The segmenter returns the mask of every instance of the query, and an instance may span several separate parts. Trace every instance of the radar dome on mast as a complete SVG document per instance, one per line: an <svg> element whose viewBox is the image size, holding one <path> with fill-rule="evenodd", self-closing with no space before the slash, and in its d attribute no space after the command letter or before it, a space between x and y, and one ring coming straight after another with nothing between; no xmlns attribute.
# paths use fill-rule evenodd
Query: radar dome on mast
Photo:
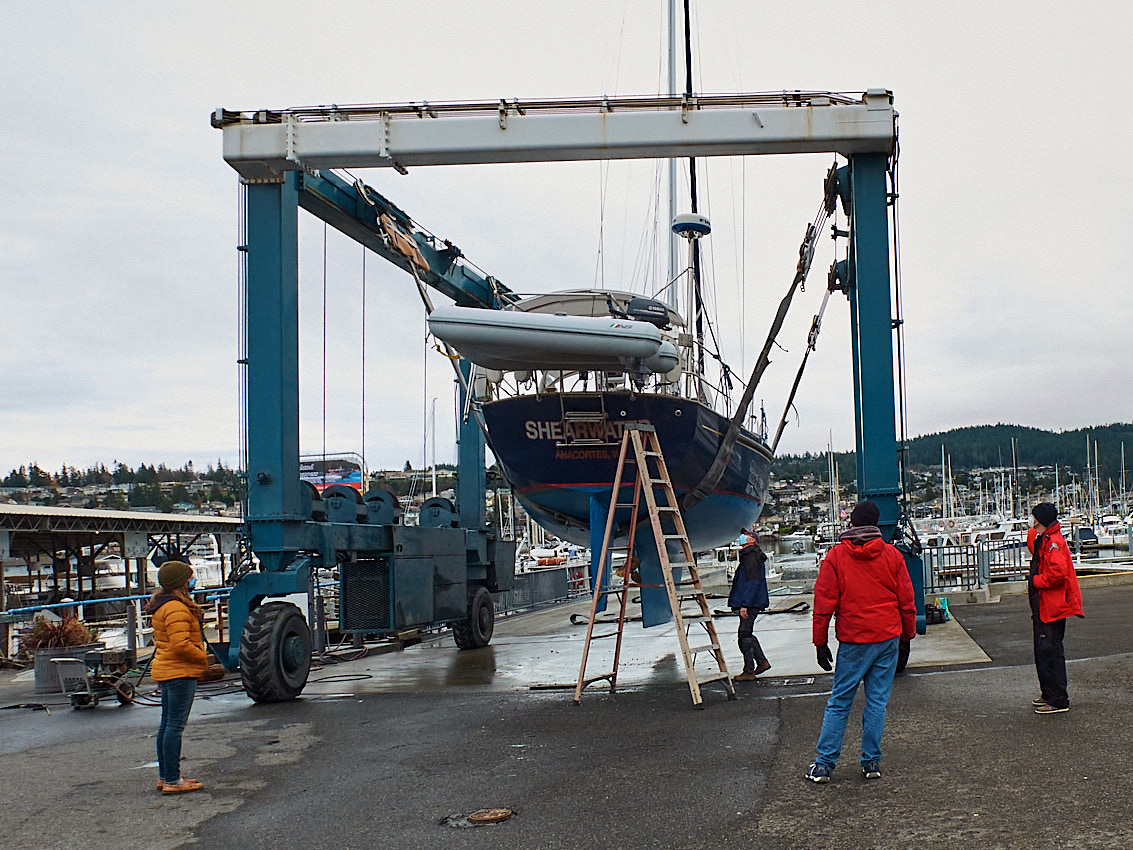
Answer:
<svg viewBox="0 0 1133 850"><path fill-rule="evenodd" d="M690 240L708 235L711 231L710 221L707 217L698 213L684 213L676 216L673 221L671 228L674 234L678 235Z"/></svg>

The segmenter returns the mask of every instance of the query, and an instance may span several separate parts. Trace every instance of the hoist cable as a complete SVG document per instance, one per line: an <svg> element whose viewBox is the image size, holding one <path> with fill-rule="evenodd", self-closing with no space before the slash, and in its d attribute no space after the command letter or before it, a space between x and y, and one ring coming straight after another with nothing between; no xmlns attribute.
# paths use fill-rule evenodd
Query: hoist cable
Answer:
<svg viewBox="0 0 1133 850"><path fill-rule="evenodd" d="M899 142L895 141L889 172L891 184L891 218L893 238L893 276L895 297L894 301L896 333L896 376L900 438L898 454L901 480L901 519L905 528L910 531L915 551L920 549L920 543L908 512L908 433L907 388L905 369L904 332L899 215L899 183L898 176Z"/></svg>
<svg viewBox="0 0 1133 850"><path fill-rule="evenodd" d="M464 391L466 402L465 409L462 413L462 418L466 420L469 415L473 415L485 438L487 445L491 449L491 439L480 409L475 402L472 386L461 370L459 364L460 356L447 342L441 341L445 354L452 364L458 381ZM419 275L415 264L409 262L409 267L415 281L426 310L426 316L430 315L434 309L425 287Z"/></svg>
<svg viewBox="0 0 1133 850"><path fill-rule="evenodd" d="M361 452L363 471L363 493L369 489L368 471L366 460L365 442L366 438L366 315L367 308L366 299L366 254L368 249L362 244L362 281L361 304L361 439Z"/></svg>
<svg viewBox="0 0 1133 850"><path fill-rule="evenodd" d="M721 441L712 464L698 483L685 494L681 501L681 509L686 510L699 503L712 491L722 478L758 384L770 362L769 353L784 322L796 290L804 285L812 263L815 243L827 217L825 196L814 222L809 225L799 252L799 258L794 277L778 308L762 350L724 436Z"/></svg>
<svg viewBox="0 0 1133 850"><path fill-rule="evenodd" d="M327 251L328 225L324 220L322 263L322 417L322 482L324 489L326 485L326 414L327 406L326 402L327 390Z"/></svg>
<svg viewBox="0 0 1133 850"><path fill-rule="evenodd" d="M248 465L247 395L248 391L247 318L248 253L247 236L247 187L241 180L238 191L237 302L238 330L237 386L238 402L238 473L246 476ZM241 499L244 517L248 515L248 486L245 478Z"/></svg>
<svg viewBox="0 0 1133 850"><path fill-rule="evenodd" d="M808 334L808 342L797 373L782 414L775 436L770 446L772 453L775 452L783 431L804 372L810 353L815 350L823 316L830 297L831 292L828 288L825 293L819 310L812 321L812 325Z"/></svg>

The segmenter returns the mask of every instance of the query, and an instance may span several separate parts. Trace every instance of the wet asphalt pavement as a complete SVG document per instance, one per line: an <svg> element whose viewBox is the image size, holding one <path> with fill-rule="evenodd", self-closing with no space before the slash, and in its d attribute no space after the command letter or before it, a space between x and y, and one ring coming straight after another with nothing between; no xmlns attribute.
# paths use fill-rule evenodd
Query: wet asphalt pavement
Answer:
<svg viewBox="0 0 1133 850"><path fill-rule="evenodd" d="M0 710L0 834L5 848L368 848L688 848L699 847L820 848L1133 848L1133 630L1129 626L1133 584L1083 588L1087 619L1069 623L1066 640L1072 712L1039 717L1029 707L1036 692L1026 595L1004 595L998 603L952 607L955 617L990 660L916 667L896 681L884 741L883 779L865 784L855 764L861 699L847 733L843 758L830 785L803 782L820 724L829 676L791 676L740 684L737 702L709 692L703 710L693 710L671 651L658 654L616 695L588 691L576 707L566 692L527 689L547 678L538 670L507 664L508 641L533 640L541 653L564 653L561 670L577 669L576 636L552 640L525 617L500 626L499 646L464 654L457 664L447 650L416 647L418 663L433 664L426 688L376 688L374 673L407 664L408 652L314 670L310 689L295 703L260 707L225 682L202 691L185 735L185 774L207 783L204 792L166 798L154 791L153 742L156 708L102 706L90 712ZM461 827L461 816L488 806L513 809L514 817L496 826ZM35 699L1 671L0 706ZM501 675L509 687L489 687Z"/></svg>

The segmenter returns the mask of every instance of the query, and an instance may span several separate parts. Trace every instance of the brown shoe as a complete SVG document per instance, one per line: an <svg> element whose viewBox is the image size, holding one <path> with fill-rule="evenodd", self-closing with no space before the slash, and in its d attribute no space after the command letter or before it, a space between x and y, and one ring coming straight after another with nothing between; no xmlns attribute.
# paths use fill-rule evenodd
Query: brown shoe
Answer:
<svg viewBox="0 0 1133 850"><path fill-rule="evenodd" d="M1058 707L1044 703L1043 705L1039 706L1034 709L1035 713L1043 715L1058 713L1064 713L1069 711L1069 707Z"/></svg>
<svg viewBox="0 0 1133 850"><path fill-rule="evenodd" d="M1041 695L1033 700L1032 701L1032 706L1037 708L1047 704L1045 699Z"/></svg>
<svg viewBox="0 0 1133 850"><path fill-rule="evenodd" d="M750 681L756 679L757 673L753 671L751 672L743 672L733 677L733 681Z"/></svg>
<svg viewBox="0 0 1133 850"><path fill-rule="evenodd" d="M770 662L765 659L757 664L754 672L755 676L757 676L769 670L772 666Z"/></svg>
<svg viewBox="0 0 1133 850"><path fill-rule="evenodd" d="M192 792L203 788L203 783L197 780L187 779L183 779L178 783L165 783L162 789L162 793L168 795Z"/></svg>
<svg viewBox="0 0 1133 850"><path fill-rule="evenodd" d="M156 787L159 792L164 790L165 783L162 779L157 779Z"/></svg>

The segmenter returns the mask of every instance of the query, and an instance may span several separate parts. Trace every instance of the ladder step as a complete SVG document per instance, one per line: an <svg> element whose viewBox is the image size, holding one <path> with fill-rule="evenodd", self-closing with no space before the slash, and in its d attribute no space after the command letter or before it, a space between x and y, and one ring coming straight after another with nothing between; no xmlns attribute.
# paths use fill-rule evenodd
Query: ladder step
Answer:
<svg viewBox="0 0 1133 850"><path fill-rule="evenodd" d="M720 640L697 571L695 559L681 515L681 511L656 433L652 428L627 427L622 434L619 460L624 474L616 481L608 516L613 518L613 511L630 509L634 526L642 524L644 510L658 532L654 541L664 577L664 584L644 584L639 581L634 582L622 566L624 583L597 591L604 597L621 593L623 607L627 598L622 591L643 588L665 588L684 654L685 675L692 691L693 705L701 705L699 685L720 681L727 683L730 699L736 698L726 666ZM579 675L581 685L576 692L575 704L584 686L607 679L613 692L617 671L585 680L586 651ZM605 421L606 417L598 411L564 412L564 420L583 422ZM694 668L694 657L710 652L719 671L706 670L702 679ZM597 620L590 620L588 641L623 635L624 624L619 618L614 631L599 635L592 634ZM628 478L633 482L636 502L627 502L618 500ZM707 637L709 643L690 646L689 638L695 625L703 625L706 634L697 636L700 641ZM681 541L680 560L671 561L668 555L669 541ZM625 551L628 563L628 546L613 547L608 539L603 542L606 552ZM698 611L685 613L681 608L688 602L694 602ZM675 580L675 570L688 571L679 582ZM665 525L680 533L666 533ZM633 453L627 452L632 442ZM644 509L641 498L644 489Z"/></svg>
<svg viewBox="0 0 1133 850"><path fill-rule="evenodd" d="M583 682L583 686L584 690L589 685L602 680L611 681L615 675L616 670L612 672L586 679Z"/></svg>
<svg viewBox="0 0 1133 850"><path fill-rule="evenodd" d="M696 678L696 683L699 685L707 684L716 681L726 680L731 678L730 674L726 672L718 672L702 678L698 676Z"/></svg>
<svg viewBox="0 0 1133 850"><path fill-rule="evenodd" d="M707 651L716 651L720 649L719 644L709 644L707 645L689 647L689 652L694 653L699 653Z"/></svg>
<svg viewBox="0 0 1133 850"><path fill-rule="evenodd" d="M607 415L601 411L563 411L563 419L570 421L585 422L599 422L607 420Z"/></svg>

